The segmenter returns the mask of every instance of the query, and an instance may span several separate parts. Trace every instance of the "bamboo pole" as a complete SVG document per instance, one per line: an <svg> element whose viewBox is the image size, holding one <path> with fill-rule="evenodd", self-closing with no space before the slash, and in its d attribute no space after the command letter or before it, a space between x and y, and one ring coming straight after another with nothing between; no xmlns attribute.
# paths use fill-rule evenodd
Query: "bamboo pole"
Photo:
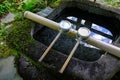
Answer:
<svg viewBox="0 0 120 80"><path fill-rule="evenodd" d="M62 73L63 73L67 66L73 55L80 43L80 40L77 40L77 42L72 50L69 55L62 67L59 72Z"/></svg>
<svg viewBox="0 0 120 80"><path fill-rule="evenodd" d="M110 53L111 54L120 58L120 48L111 44L107 43L104 42L96 39L92 37L88 37L90 38L87 38L86 42L101 49ZM39 23L45 26L55 30L59 30L59 23L53 21L38 15L28 11L27 10L24 14L24 18L25 17L29 19ZM70 29L70 30L67 34L71 36L72 37L76 38L77 31L73 29Z"/></svg>
<svg viewBox="0 0 120 80"><path fill-rule="evenodd" d="M46 50L40 58L39 61L40 63L48 53L55 43L58 39L62 33L62 31L60 31L52 42Z"/></svg>
<svg viewBox="0 0 120 80"><path fill-rule="evenodd" d="M47 27L51 28L55 30L58 30L58 27L55 26L59 26L59 24L53 21L43 17L35 14L31 12L27 11L24 13L24 15L25 17L32 20L45 26L49 26Z"/></svg>

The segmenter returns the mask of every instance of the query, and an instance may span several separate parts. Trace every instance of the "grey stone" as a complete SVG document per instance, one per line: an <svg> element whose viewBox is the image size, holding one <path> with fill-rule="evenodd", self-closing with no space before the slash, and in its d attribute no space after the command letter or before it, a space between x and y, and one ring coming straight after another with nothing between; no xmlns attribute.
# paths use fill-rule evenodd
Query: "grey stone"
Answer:
<svg viewBox="0 0 120 80"><path fill-rule="evenodd" d="M14 65L14 56L11 56L7 58L1 58L0 61L0 80L23 80L18 74L16 69Z"/></svg>
<svg viewBox="0 0 120 80"><path fill-rule="evenodd" d="M14 20L15 15L11 13L8 13L5 17L1 19L2 24L3 23L7 23L10 22Z"/></svg>
<svg viewBox="0 0 120 80"><path fill-rule="evenodd" d="M45 17L49 15L54 9L50 8L51 7L46 7L46 8L39 12L37 14Z"/></svg>

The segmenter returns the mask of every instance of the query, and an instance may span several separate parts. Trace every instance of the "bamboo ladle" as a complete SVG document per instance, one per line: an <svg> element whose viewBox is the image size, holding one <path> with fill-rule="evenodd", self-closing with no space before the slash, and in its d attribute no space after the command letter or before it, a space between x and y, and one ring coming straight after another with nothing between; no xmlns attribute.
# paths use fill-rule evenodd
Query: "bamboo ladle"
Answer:
<svg viewBox="0 0 120 80"><path fill-rule="evenodd" d="M39 61L40 63L48 53L58 39L63 32L68 32L71 28L72 24L68 21L66 20L62 20L59 25L59 29L60 27L59 32L57 35L54 39L46 50L40 58Z"/></svg>
<svg viewBox="0 0 120 80"><path fill-rule="evenodd" d="M70 53L64 64L60 70L60 71L58 72L63 73L68 64L72 57L74 53L79 45L81 40L83 40L87 39L90 35L90 30L89 29L85 27L82 27L78 29L77 34L77 42Z"/></svg>

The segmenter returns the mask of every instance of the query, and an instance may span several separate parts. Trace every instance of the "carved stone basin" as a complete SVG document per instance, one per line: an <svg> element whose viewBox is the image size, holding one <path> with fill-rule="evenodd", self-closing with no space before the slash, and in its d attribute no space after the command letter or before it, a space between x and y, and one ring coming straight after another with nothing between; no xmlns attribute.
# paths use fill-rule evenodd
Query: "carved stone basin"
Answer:
<svg viewBox="0 0 120 80"><path fill-rule="evenodd" d="M98 4L93 3L89 1L77 0L65 0L65 2L63 3L57 8L53 10L49 8L47 8L44 10L40 12L38 12L38 14L53 20L57 22L59 22L62 20L66 19L70 21L74 24L76 25L76 29L80 28L78 27L84 26L88 28L95 33L103 36L113 41L112 42L111 44L115 44L115 45L120 47L120 37L119 39L120 31L120 26L119 28L120 22L120 10L115 9L107 7L104 6L104 7ZM119 71L120 67L120 63L119 59L114 56L107 54L108 53L97 48L91 47L86 47L85 44L80 44L74 55L74 56L70 61L70 62L65 71L63 74L59 74L62 76L65 75L72 79L75 77L78 79L89 80L102 80L111 79L115 73ZM55 72L59 73L58 72L62 66L68 55L76 42L76 40L64 34L62 34L62 35L56 43L52 49L44 59L42 63L45 67L49 68L51 71ZM33 59L38 60L43 53L47 47L55 37L56 36L58 32L41 25L37 24L36 25L32 30L32 35L36 42L35 46L30 48L31 49L32 49L35 54L31 54L33 53L29 52L30 57L31 55ZM92 29L92 25L93 23L97 25L101 26L110 31L112 35L105 34L104 32L99 31ZM74 21L69 19L71 16L76 18L74 20L77 18L77 21ZM83 20L87 21L82 26L81 21Z"/></svg>

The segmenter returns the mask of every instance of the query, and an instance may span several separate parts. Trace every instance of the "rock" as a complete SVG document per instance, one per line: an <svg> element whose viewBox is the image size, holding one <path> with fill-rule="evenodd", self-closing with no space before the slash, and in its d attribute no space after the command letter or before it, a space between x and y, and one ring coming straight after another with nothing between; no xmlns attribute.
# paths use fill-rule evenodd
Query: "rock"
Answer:
<svg viewBox="0 0 120 80"><path fill-rule="evenodd" d="M19 68L18 69L20 74L23 78L25 80L57 80L54 76L50 76L52 75L48 72L50 71L44 70L46 69L42 67L40 68L36 68L36 66L32 65L30 61L26 58L22 56L21 56L19 60L20 64L19 63Z"/></svg>
<svg viewBox="0 0 120 80"><path fill-rule="evenodd" d="M16 67L15 69L14 61L15 63L14 58L14 56L9 56L11 57L5 58L0 59L0 80L24 80L18 75Z"/></svg>
<svg viewBox="0 0 120 80"><path fill-rule="evenodd" d="M55 9L49 8L51 7L46 7L45 9L39 12L37 12L37 14L42 16L46 17Z"/></svg>
<svg viewBox="0 0 120 80"><path fill-rule="evenodd" d="M5 17L1 19L2 24L3 23L7 23L10 22L14 20L15 15L11 13L8 13Z"/></svg>
<svg viewBox="0 0 120 80"><path fill-rule="evenodd" d="M6 16L1 19L1 23L8 23L14 20L15 15L9 12ZM12 24L7 24L9 25L6 25L5 29L10 29L8 28L12 27Z"/></svg>

